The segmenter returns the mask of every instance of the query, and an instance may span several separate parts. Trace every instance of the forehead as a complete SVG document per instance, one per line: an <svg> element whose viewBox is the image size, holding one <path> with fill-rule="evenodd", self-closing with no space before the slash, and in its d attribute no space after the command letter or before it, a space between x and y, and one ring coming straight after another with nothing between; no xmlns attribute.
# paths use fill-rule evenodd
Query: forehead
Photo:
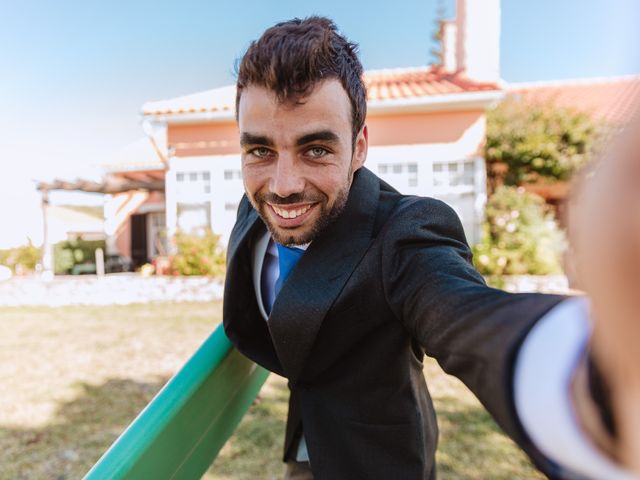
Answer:
<svg viewBox="0 0 640 480"><path fill-rule="evenodd" d="M345 135L350 136L351 130L351 107L347 93L338 80L331 79L319 83L308 96L301 99L299 103L279 102L273 91L261 86L251 85L243 89L238 108L238 120L240 132L265 135L284 141L295 138L300 133L322 129L331 130L341 136Z"/></svg>

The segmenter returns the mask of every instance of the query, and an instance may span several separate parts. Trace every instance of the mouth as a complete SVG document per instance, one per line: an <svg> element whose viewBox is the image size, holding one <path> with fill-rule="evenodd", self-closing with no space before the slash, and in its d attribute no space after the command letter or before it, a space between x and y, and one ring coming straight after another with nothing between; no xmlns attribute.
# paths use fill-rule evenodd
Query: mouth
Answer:
<svg viewBox="0 0 640 480"><path fill-rule="evenodd" d="M276 205L269 203L267 203L278 225L283 228L295 228L303 224L315 209L318 203L290 205Z"/></svg>

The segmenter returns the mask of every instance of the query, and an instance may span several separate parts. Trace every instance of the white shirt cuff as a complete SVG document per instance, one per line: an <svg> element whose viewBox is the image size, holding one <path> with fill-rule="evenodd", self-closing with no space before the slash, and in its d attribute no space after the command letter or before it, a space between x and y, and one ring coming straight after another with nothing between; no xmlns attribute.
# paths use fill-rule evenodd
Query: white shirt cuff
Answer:
<svg viewBox="0 0 640 480"><path fill-rule="evenodd" d="M525 339L518 353L514 374L514 395L517 414L528 435L539 450L550 459L570 472L595 479L626 480L639 480L637 476L622 469L601 453L589 440L579 426L570 395L570 384L576 366L586 347L591 330L589 319L589 306L587 298L573 298L560 303L539 320Z"/></svg>

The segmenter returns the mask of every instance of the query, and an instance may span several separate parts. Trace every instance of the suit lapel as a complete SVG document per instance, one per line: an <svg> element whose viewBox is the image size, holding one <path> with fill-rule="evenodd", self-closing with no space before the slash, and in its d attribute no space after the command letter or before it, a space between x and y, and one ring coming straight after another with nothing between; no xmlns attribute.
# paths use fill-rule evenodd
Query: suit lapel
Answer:
<svg viewBox="0 0 640 480"><path fill-rule="evenodd" d="M379 179L369 171L363 168L355 174L347 203L343 212L309 247L289 276L275 302L269 320L268 325L277 354L289 379L295 382L299 375L313 345L320 326L327 313L371 243L375 217L380 191Z"/></svg>
<svg viewBox="0 0 640 480"><path fill-rule="evenodd" d="M283 370L273 346L266 322L262 315L254 286L252 262L252 257L255 242L259 240L265 231L264 225L255 211L244 196L239 211L238 219L231 234L227 250L227 269L224 292L223 317L225 332L234 345L244 354L256 362L272 371L282 374Z"/></svg>

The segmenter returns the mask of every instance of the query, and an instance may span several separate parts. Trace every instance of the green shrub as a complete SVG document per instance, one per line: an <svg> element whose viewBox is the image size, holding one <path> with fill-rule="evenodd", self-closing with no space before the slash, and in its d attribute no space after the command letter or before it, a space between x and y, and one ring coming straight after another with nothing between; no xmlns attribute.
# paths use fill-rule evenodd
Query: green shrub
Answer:
<svg viewBox="0 0 640 480"><path fill-rule="evenodd" d="M225 272L225 265L226 253L223 248L219 245L219 235L214 234L209 228L201 235L187 234L179 232L175 235L175 240L177 252L171 259L171 270L174 274L181 275L202 275L218 277L224 276Z"/></svg>
<svg viewBox="0 0 640 480"><path fill-rule="evenodd" d="M487 139L485 147L485 155L494 184L519 185L536 181L541 177L553 180L567 180L593 157L605 131L605 126L595 123L588 114L581 112L548 104L524 103L511 98L487 113ZM506 165L506 169L495 168L498 164Z"/></svg>
<svg viewBox="0 0 640 480"><path fill-rule="evenodd" d="M499 275L532 274L540 275L562 273L561 257L566 245L565 235L558 228L553 216L542 198L534 194L525 192L523 188L503 187L498 188L486 205L486 220L483 226L483 236L481 242L474 247L474 261L477 269L484 275Z"/></svg>
<svg viewBox="0 0 640 480"><path fill-rule="evenodd" d="M95 251L100 247L104 252L106 249L106 242L103 240L89 240L77 239L75 240L69 240L56 243L53 247L54 269L54 274L70 274L75 265L86 264L95 264Z"/></svg>
<svg viewBox="0 0 640 480"><path fill-rule="evenodd" d="M9 267L15 274L16 271L31 272L35 270L37 264L40 262L42 254L41 248L35 247L29 238L27 245L9 249L0 250L0 264Z"/></svg>

